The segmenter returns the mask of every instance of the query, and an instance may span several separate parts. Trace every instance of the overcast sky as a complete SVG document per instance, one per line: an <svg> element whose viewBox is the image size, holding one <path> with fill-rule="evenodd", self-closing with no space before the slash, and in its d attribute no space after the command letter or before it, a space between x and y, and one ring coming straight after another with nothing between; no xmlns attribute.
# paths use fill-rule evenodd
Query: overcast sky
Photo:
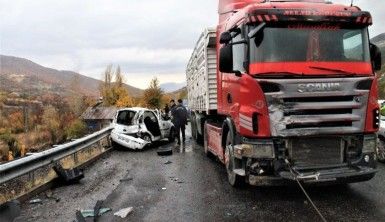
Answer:
<svg viewBox="0 0 385 222"><path fill-rule="evenodd" d="M217 21L217 0L92 0L69 0L63 1L41 0L0 0L0 54L9 55L26 58L42 65L58 69L75 71L85 75L100 79L102 72L109 63L120 65L125 76L128 84L141 88L146 88L151 78L157 76L162 83L169 82L185 82L185 67L194 46L201 31L206 27L215 25ZM385 2L381 0L355 0L355 4L366 10L371 11L374 18L375 25L370 29L372 37L385 31L384 23L385 19ZM335 0L335 2L350 2L350 0Z"/></svg>

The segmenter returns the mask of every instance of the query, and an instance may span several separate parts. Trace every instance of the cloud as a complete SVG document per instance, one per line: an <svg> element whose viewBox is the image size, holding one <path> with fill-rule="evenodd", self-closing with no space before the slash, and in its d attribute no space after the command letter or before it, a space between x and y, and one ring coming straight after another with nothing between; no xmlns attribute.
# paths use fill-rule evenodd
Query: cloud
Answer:
<svg viewBox="0 0 385 222"><path fill-rule="evenodd" d="M166 79L162 75L173 73L184 76L185 67L200 32L207 26L214 26L217 20L216 9L217 1L197 0L193 1L183 0L150 0L134 1L120 0L112 1L92 0L78 1L72 0L63 2L46 0L34 1L26 1L16 0L11 2L0 0L0 48L2 54L24 57L45 66L60 69L74 70L98 79L107 65L111 63L120 65L125 73L134 75L140 73L134 77L149 80L153 75L159 75L161 80ZM148 84L141 84L142 89Z"/></svg>
<svg viewBox="0 0 385 222"><path fill-rule="evenodd" d="M35 1L21 0L0 0L0 53L26 58L43 65L53 68L71 70L96 78L100 78L101 74L107 65L111 63L121 65L123 72L131 79L136 79L139 84L135 85L144 89L147 85L147 80L151 79L154 75L158 76L161 82L175 81L169 78L177 78L183 81L180 76L184 76L186 64L194 46L202 30L207 27L215 27L217 20L217 0L115 0L111 1L99 0L70 0L62 1L40 0ZM385 21L385 15L381 11L383 7L382 1L355 0L355 4L372 13L375 24L371 29L371 36L385 32L381 21ZM350 0L334 0L338 2L346 3Z"/></svg>

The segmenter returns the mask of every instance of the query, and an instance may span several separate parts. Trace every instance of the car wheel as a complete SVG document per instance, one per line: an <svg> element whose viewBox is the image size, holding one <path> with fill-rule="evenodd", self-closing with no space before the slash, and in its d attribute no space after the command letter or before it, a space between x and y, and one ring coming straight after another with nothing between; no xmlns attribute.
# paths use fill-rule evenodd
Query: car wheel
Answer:
<svg viewBox="0 0 385 222"><path fill-rule="evenodd" d="M150 143L151 145L152 141L151 136L148 134L144 134L141 138L146 141Z"/></svg>
<svg viewBox="0 0 385 222"><path fill-rule="evenodd" d="M378 138L377 151L377 160L380 162L385 163L385 138Z"/></svg>
<svg viewBox="0 0 385 222"><path fill-rule="evenodd" d="M224 159L228 177L228 180L231 186L236 187L243 187L245 184L245 177L238 175L234 172L235 166L235 159L233 153L232 146L233 140L230 130L227 134L225 152Z"/></svg>

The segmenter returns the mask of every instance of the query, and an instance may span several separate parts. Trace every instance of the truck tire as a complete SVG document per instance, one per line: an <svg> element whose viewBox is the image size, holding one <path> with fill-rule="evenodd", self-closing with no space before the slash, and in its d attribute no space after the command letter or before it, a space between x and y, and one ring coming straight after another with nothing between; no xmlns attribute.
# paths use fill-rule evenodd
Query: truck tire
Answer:
<svg viewBox="0 0 385 222"><path fill-rule="evenodd" d="M235 159L233 154L233 150L231 150L230 145L233 145L233 137L230 131L227 134L226 140L225 155L224 154L225 158L224 159L229 182L231 186L238 188L246 186L245 185L245 177L243 176L237 175L234 171Z"/></svg>
<svg viewBox="0 0 385 222"><path fill-rule="evenodd" d="M378 138L377 151L377 160L380 162L385 163L385 138L381 137Z"/></svg>
<svg viewBox="0 0 385 222"><path fill-rule="evenodd" d="M203 135L199 134L198 129L198 127L203 127L203 124L202 124L199 126L198 125L196 119L196 115L194 114L192 114L191 121L191 129L192 137L197 143L202 145L203 143Z"/></svg>
<svg viewBox="0 0 385 222"><path fill-rule="evenodd" d="M196 121L195 114L192 114L191 119L191 132L193 140L195 141L197 140L197 136Z"/></svg>
<svg viewBox="0 0 385 222"><path fill-rule="evenodd" d="M207 130L207 126L205 123L204 128L204 136L203 140L204 152L206 156L210 157L211 155L210 151L208 149L208 143L207 139L208 137Z"/></svg>

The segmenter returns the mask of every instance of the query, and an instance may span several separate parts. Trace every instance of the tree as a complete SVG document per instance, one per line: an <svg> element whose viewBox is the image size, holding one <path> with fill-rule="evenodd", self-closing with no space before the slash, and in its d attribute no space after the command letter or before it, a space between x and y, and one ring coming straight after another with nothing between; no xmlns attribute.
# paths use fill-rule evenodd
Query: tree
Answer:
<svg viewBox="0 0 385 222"><path fill-rule="evenodd" d="M112 91L112 83L113 75L112 66L111 64L107 66L107 67L103 74L103 78L104 80L101 85L99 91L100 89L100 93L103 98L103 100L104 104L108 106L113 104L114 102Z"/></svg>
<svg viewBox="0 0 385 222"><path fill-rule="evenodd" d="M47 106L44 110L43 116L42 119L43 125L46 130L48 130L49 134L50 134L51 140L52 143L56 143L58 140L61 133L61 129L60 118L58 111L52 106Z"/></svg>
<svg viewBox="0 0 385 222"><path fill-rule="evenodd" d="M66 130L66 138L69 139L74 139L79 138L83 136L84 136L87 131L87 127L85 123L79 119L76 119L70 123Z"/></svg>
<svg viewBox="0 0 385 222"><path fill-rule="evenodd" d="M117 106L121 107L132 106L134 102L133 101L133 100L129 95L128 91L124 84L124 78L121 72L120 66L118 66L114 73L112 65L109 65L103 75L104 77L104 81L101 86L100 88L100 92L103 98L103 101L106 106ZM114 80L114 82L111 81Z"/></svg>
<svg viewBox="0 0 385 222"><path fill-rule="evenodd" d="M20 133L24 131L24 117L22 112L21 111L17 111L15 112L14 112L8 116L9 121L7 122L12 125L10 125L12 133Z"/></svg>
<svg viewBox="0 0 385 222"><path fill-rule="evenodd" d="M85 108L84 101L82 97L83 96L79 96L81 91L79 81L80 83L80 79L79 75L75 75L72 79L71 84L71 90L70 95L68 99L68 103L71 111L72 112L77 116L80 116L84 110Z"/></svg>
<svg viewBox="0 0 385 222"><path fill-rule="evenodd" d="M158 79L156 77L152 79L149 86L144 92L143 99L143 103L149 108L156 109L160 109L162 104L162 98L164 93L163 92L160 87Z"/></svg>

